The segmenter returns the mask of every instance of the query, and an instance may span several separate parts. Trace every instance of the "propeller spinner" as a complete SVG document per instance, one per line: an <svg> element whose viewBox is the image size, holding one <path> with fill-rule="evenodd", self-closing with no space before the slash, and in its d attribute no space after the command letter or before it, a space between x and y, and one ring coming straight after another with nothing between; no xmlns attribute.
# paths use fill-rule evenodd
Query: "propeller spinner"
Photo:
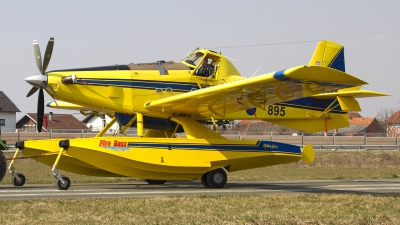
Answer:
<svg viewBox="0 0 400 225"><path fill-rule="evenodd" d="M54 37L50 37L46 49L43 62L42 63L42 59L39 45L35 39L33 43L35 60L36 62L37 68L40 74L33 75L25 79L25 81L32 85L32 89L28 92L27 97L29 97L33 94L39 89L38 101L37 108L37 124L38 132L41 132L43 124L44 116L44 100L43 89L45 89L49 92L55 96L56 94L55 92L47 82L48 81L48 77L46 73L46 70L50 61L53 49L54 43Z"/></svg>

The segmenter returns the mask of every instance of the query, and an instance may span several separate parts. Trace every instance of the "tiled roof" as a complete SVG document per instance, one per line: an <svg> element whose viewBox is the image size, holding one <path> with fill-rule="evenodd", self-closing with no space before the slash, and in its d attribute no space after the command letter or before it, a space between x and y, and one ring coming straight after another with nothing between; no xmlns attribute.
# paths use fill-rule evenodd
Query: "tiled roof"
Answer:
<svg viewBox="0 0 400 225"><path fill-rule="evenodd" d="M87 130L88 128L80 121L72 115L70 114L53 114L52 119L51 121L49 118L47 129L83 129ZM36 122L37 120L37 114L35 113L28 113L24 116L28 116L31 118ZM49 116L49 114L44 114L45 118ZM45 127L45 123L44 122L43 127Z"/></svg>
<svg viewBox="0 0 400 225"><path fill-rule="evenodd" d="M20 111L16 106L4 93L5 92L0 91L0 111L7 112L20 112Z"/></svg>
<svg viewBox="0 0 400 225"><path fill-rule="evenodd" d="M362 116L358 113L348 113L349 117L349 118L353 119L354 118L362 118Z"/></svg>
<svg viewBox="0 0 400 225"><path fill-rule="evenodd" d="M94 117L96 115L93 114L91 114L87 116L80 122L84 123L88 123L90 119Z"/></svg>
<svg viewBox="0 0 400 225"><path fill-rule="evenodd" d="M265 122L262 120L241 120L239 123L239 125L249 125L247 124L252 123Z"/></svg>
<svg viewBox="0 0 400 225"><path fill-rule="evenodd" d="M357 124L359 125L351 125L348 127L338 129L337 133L357 133L366 132L366 127L367 129L368 125L363 125Z"/></svg>
<svg viewBox="0 0 400 225"><path fill-rule="evenodd" d="M350 120L350 125L369 125L376 119L374 118L352 118L354 119Z"/></svg>
<svg viewBox="0 0 400 225"><path fill-rule="evenodd" d="M390 118L389 116L388 123L391 124L396 123L400 123L400 111L398 111L394 113L393 114Z"/></svg>

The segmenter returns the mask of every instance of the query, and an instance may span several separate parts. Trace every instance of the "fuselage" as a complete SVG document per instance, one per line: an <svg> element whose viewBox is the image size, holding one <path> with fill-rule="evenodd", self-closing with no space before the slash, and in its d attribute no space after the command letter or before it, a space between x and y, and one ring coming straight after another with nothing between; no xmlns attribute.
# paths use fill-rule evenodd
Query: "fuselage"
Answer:
<svg viewBox="0 0 400 225"><path fill-rule="evenodd" d="M80 105L86 108L109 113L114 113L133 114L137 112L145 113L148 116L163 118L169 118L173 114L169 112L153 112L146 109L145 104L152 101L178 94L196 90L219 84L221 79L231 77L231 79L241 79L239 72L236 69L225 57L217 53L207 50L197 50L180 62L171 62L160 61L153 63L144 63L85 68L47 71L48 83L56 93L55 99ZM200 65L200 61L205 58L210 59L212 64L215 68L215 76L211 78L200 76L195 74Z"/></svg>

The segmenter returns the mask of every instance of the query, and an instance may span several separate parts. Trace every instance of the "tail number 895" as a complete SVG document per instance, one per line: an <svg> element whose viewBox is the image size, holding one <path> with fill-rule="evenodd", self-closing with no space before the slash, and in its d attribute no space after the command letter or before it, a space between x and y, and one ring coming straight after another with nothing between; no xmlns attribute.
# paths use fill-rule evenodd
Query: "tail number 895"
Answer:
<svg viewBox="0 0 400 225"><path fill-rule="evenodd" d="M268 112L267 110L268 115L283 116L285 116L285 107L283 106L269 105L268 108Z"/></svg>

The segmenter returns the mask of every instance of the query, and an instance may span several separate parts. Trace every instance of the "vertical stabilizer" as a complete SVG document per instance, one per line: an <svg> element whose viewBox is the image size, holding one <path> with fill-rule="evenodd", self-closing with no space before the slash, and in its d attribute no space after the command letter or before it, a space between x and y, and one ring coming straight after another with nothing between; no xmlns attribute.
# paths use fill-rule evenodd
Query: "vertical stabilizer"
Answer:
<svg viewBox="0 0 400 225"><path fill-rule="evenodd" d="M345 72L344 48L343 46L337 43L331 41L325 40L319 42L309 63L310 66L321 66L328 67Z"/></svg>

